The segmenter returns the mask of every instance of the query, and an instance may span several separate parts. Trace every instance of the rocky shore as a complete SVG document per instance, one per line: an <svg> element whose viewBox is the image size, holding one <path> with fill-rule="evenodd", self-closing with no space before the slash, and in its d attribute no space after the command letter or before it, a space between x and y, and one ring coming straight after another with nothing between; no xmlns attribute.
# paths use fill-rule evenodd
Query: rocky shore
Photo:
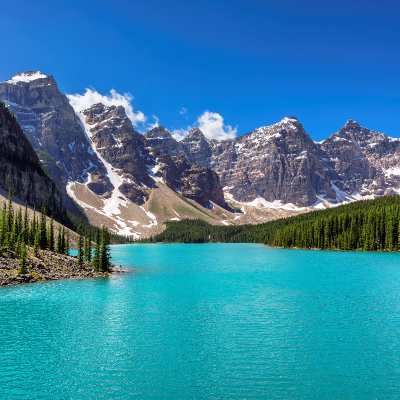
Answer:
<svg viewBox="0 0 400 400"><path fill-rule="evenodd" d="M31 283L43 281L66 279L79 279L99 277L106 277L113 273L124 272L113 265L110 272L99 272L94 270L91 266L89 262L85 261L82 267L78 267L76 257L63 255L43 250L38 250L38 257L35 257L31 248L27 247L28 256L27 261L29 274L18 274L17 271L19 267L19 260L8 255L0 254L0 287L11 286L26 283Z"/></svg>

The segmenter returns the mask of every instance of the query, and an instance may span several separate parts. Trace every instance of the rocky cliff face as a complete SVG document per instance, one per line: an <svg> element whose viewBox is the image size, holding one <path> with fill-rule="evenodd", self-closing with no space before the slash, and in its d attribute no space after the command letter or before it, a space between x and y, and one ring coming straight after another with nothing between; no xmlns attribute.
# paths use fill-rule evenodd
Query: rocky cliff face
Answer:
<svg viewBox="0 0 400 400"><path fill-rule="evenodd" d="M146 188L153 188L154 182L149 175L148 167L154 164L154 161L147 146L146 139L136 131L134 129L122 106L116 107L115 106L107 107L101 104L96 104L81 113L85 116L85 124L89 129L89 134L96 151L102 158L107 163L117 170L123 182L122 191L130 200L138 204L144 204L143 199L147 192ZM89 183L89 187L93 190L91 183Z"/></svg>
<svg viewBox="0 0 400 400"><path fill-rule="evenodd" d="M185 197L195 201L207 209L212 207L211 201L224 208L229 208L224 199L224 195L219 180L218 175L213 171L201 165L189 163L186 157L182 155L178 156L172 156L165 154L160 154L157 159L157 166L153 169L156 177L161 178L162 182L172 189L177 191Z"/></svg>
<svg viewBox="0 0 400 400"><path fill-rule="evenodd" d="M193 128L189 133L182 141L182 147L190 162L201 165L205 166L209 165L212 154L211 147L212 149L212 141L207 140L199 128Z"/></svg>
<svg viewBox="0 0 400 400"><path fill-rule="evenodd" d="M89 142L82 127L81 122L69 102L66 96L59 91L57 84L52 76L47 76L37 71L29 71L22 74L18 73L12 78L0 84L0 96L5 102L16 117L22 128L35 150L41 150L47 153L53 158L60 169L56 171L58 188L62 191L64 203L70 208L74 207L66 192L66 182L83 180L83 175L94 166L101 169L102 165L92 150Z"/></svg>
<svg viewBox="0 0 400 400"><path fill-rule="evenodd" d="M213 146L209 166L220 175L222 186L227 188L232 197L242 202L250 202L260 196L269 202L279 200L285 203L291 203L301 206L309 206L317 201L317 194L329 197L334 197L334 193L327 180L323 166L320 161L324 156L323 152L306 133L300 123L294 117L289 117L274 125L257 129L232 141L224 141Z"/></svg>
<svg viewBox="0 0 400 400"><path fill-rule="evenodd" d="M189 161L208 167L217 172L227 198L243 203L263 204L270 207L291 203L299 207L320 206L329 206L340 202L397 193L400 186L400 141L362 127L350 119L343 128L321 143L314 142L305 131L297 119L293 117L287 117L278 123L270 126L262 127L237 138L220 142L206 139L198 128L193 129L181 143Z"/></svg>
<svg viewBox="0 0 400 400"><path fill-rule="evenodd" d="M384 134L361 127L356 121L348 120L344 127L321 143L321 148L326 152L328 159L326 167L333 184L342 191L349 194L355 194L362 197L396 194L400 185L400 140L391 138Z"/></svg>
<svg viewBox="0 0 400 400"><path fill-rule="evenodd" d="M174 191L207 207L211 207L210 201L226 206L217 174L207 168L190 164L184 155L178 156L169 155L179 152L180 145L161 127L153 129L146 137L136 132L123 107L107 106L96 104L78 113L90 141L94 152L103 164L107 172L104 177L94 167L83 176L83 181L70 184L68 188L70 194L87 212L90 218L112 225L111 229L127 234L138 231L139 220L148 220L140 226L146 229L154 229L158 225L157 214L162 213L161 218L173 217L174 213L169 202L180 198L176 195L160 195L164 204L155 206L156 201L153 193L165 185ZM161 150L151 147L148 140L159 143Z"/></svg>
<svg viewBox="0 0 400 400"><path fill-rule="evenodd" d="M31 205L39 209L43 203L49 212L53 212L55 217L60 220L65 220L66 216L60 192L52 179L47 176L42 167L38 157L26 136L20 127L17 121L10 113L7 108L0 104L0 185L6 190L8 190L11 181L13 186L14 195Z"/></svg>
<svg viewBox="0 0 400 400"><path fill-rule="evenodd" d="M153 148L157 149L159 153L163 154L178 155L184 153L181 143L176 141L172 136L170 132L169 132L163 127L159 125L146 133L144 135L147 140L148 145Z"/></svg>

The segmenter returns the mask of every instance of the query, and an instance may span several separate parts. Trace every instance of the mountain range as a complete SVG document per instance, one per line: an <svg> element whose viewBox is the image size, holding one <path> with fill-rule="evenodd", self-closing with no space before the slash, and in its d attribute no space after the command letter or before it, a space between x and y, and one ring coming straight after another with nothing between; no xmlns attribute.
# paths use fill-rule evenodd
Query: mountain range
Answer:
<svg viewBox="0 0 400 400"><path fill-rule="evenodd" d="M162 222L187 218L200 218L214 224L231 225L262 222L318 208L327 208L346 202L400 193L400 140L360 126L357 122L350 120L340 130L321 142L314 142L295 117L286 117L274 125L262 127L231 140L218 141L207 139L199 128L193 128L181 142L176 141L168 130L159 125L143 135L136 131L122 106L108 106L98 103L84 110L74 109L65 95L61 93L54 78L35 71L26 71L0 83L0 97L13 113L48 175L54 179L66 207L77 215L83 207L91 223L98 226L105 224L116 233L137 237L154 235L163 229Z"/></svg>

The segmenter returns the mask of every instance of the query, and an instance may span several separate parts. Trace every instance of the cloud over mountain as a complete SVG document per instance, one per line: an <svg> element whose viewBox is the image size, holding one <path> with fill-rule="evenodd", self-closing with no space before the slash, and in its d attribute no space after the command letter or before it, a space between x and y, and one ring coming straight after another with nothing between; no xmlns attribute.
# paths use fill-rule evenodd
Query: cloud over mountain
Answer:
<svg viewBox="0 0 400 400"><path fill-rule="evenodd" d="M214 139L219 140L234 139L236 136L237 128L233 128L229 125L224 125L224 120L222 116L217 113L211 112L207 110L198 118L199 128L207 139Z"/></svg>
<svg viewBox="0 0 400 400"><path fill-rule="evenodd" d="M134 98L130 93L118 94L115 89L110 90L110 95L102 95L95 90L86 88L86 92L82 95L78 94L70 95L66 95L75 111L79 112L88 108L94 104L101 103L106 106L116 105L117 106L123 106L128 117L132 122L133 126L137 127L138 125L146 122L147 118L142 111L134 111L133 107L131 103ZM156 119L157 123L158 125L158 119Z"/></svg>

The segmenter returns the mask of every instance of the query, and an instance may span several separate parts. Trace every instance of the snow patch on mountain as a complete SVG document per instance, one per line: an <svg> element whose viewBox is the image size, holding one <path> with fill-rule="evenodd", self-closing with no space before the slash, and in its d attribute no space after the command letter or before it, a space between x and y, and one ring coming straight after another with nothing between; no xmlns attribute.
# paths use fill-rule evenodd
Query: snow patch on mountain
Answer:
<svg viewBox="0 0 400 400"><path fill-rule="evenodd" d="M4 81L10 84L17 84L20 82L30 82L39 79L47 78L47 76L43 74L39 71L29 71L22 73L18 73L11 79Z"/></svg>

